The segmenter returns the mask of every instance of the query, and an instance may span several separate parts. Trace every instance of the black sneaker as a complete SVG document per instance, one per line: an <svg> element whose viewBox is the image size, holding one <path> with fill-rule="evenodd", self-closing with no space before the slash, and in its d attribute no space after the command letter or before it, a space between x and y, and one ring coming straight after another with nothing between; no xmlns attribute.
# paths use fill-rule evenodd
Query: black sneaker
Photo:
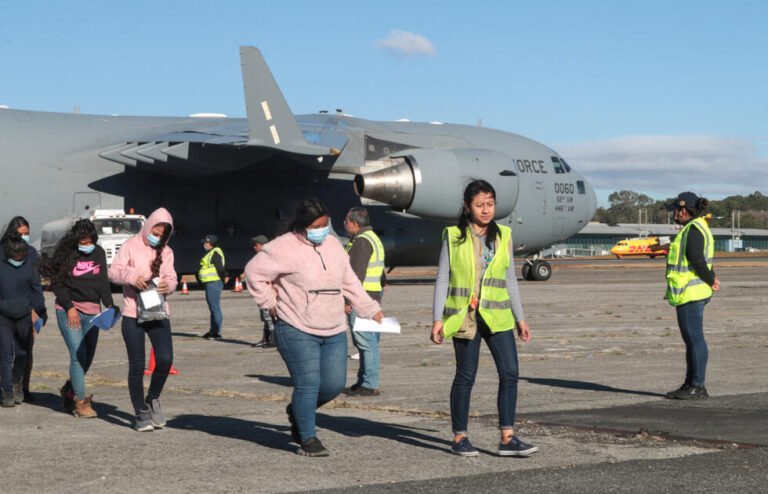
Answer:
<svg viewBox="0 0 768 494"><path fill-rule="evenodd" d="M464 436L457 442L453 442L451 449L451 453L459 456L468 457L474 457L479 455L478 450L474 448L466 436Z"/></svg>
<svg viewBox="0 0 768 494"><path fill-rule="evenodd" d="M520 440L515 436L513 436L510 442L506 444L499 444L498 449L498 456L505 456L526 457L538 451L538 447L524 442Z"/></svg>
<svg viewBox="0 0 768 494"><path fill-rule="evenodd" d="M683 383L680 387L672 391L666 393L666 398L671 399L676 399L676 396L681 393L683 393L691 386L687 383Z"/></svg>
<svg viewBox="0 0 768 494"><path fill-rule="evenodd" d="M62 408L65 413L70 414L74 411L75 407L74 398L74 392L71 385L71 381L66 381L60 390L60 394L62 401Z"/></svg>
<svg viewBox="0 0 768 494"><path fill-rule="evenodd" d="M301 439L299 431L297 426L295 420L292 410L292 405L288 404L286 408L286 412L290 423L290 429L291 437L292 441L298 444L301 444Z"/></svg>
<svg viewBox="0 0 768 494"><path fill-rule="evenodd" d="M206 339L210 339L214 337L214 334L210 331L200 336L203 338Z"/></svg>
<svg viewBox="0 0 768 494"><path fill-rule="evenodd" d="M14 398L13 392L11 389L10 391L2 390L1 394L2 396L0 406L10 408L16 405Z"/></svg>
<svg viewBox="0 0 768 494"><path fill-rule="evenodd" d="M302 442L298 453L305 456L314 457L326 457L330 455L329 451L324 447L320 440L315 437L312 437Z"/></svg>
<svg viewBox="0 0 768 494"><path fill-rule="evenodd" d="M379 389L369 388L361 385L359 386L353 386L344 390L344 393L348 396L359 396L363 397L372 396L379 396L381 393Z"/></svg>
<svg viewBox="0 0 768 494"><path fill-rule="evenodd" d="M709 397L707 390L704 386L699 386L691 385L686 388L681 390L674 395L674 399L685 400L700 399L704 399Z"/></svg>
<svg viewBox="0 0 768 494"><path fill-rule="evenodd" d="M24 396L22 386L23 385L19 382L20 383L14 383L13 386L13 397L16 404L22 404L24 401Z"/></svg>

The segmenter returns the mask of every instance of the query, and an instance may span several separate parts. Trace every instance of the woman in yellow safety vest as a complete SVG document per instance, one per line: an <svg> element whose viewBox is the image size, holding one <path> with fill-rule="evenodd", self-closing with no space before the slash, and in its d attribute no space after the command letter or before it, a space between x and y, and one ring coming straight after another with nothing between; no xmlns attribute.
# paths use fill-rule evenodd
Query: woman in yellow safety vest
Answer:
<svg viewBox="0 0 768 494"><path fill-rule="evenodd" d="M538 451L537 447L522 441L514 435L514 428L519 370L514 328L524 342L530 341L530 330L523 314L514 264L511 228L495 223L496 192L490 183L477 179L465 187L462 210L457 226L445 228L434 297L431 341L438 345L446 338L452 338L456 361L456 371L450 395L451 412L454 437L451 452L461 456L475 456L479 454L466 437L471 393L478 367L480 342L484 339L492 353L499 377L498 408L501 438L497 453L501 456L528 456Z"/></svg>
<svg viewBox="0 0 768 494"><path fill-rule="evenodd" d="M719 291L720 284L713 271L714 239L707 222L702 215L709 201L691 192L682 192L667 209L674 212L674 221L683 227L669 247L666 268L666 292L665 297L676 310L679 328L686 347L686 377L684 383L677 389L666 394L670 399L696 399L707 398L708 394L704 385L708 355L708 350L703 331L703 321L704 307L709 301L714 291Z"/></svg>

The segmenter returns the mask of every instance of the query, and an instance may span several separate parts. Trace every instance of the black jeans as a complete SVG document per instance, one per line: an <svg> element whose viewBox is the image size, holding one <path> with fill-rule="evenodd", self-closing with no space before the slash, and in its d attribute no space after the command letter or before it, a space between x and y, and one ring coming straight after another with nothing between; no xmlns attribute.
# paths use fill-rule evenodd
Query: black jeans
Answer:
<svg viewBox="0 0 768 494"><path fill-rule="evenodd" d="M497 400L500 430L513 429L515 421L519 373L517 352L514 329L493 333L478 314L477 321L477 331L473 340L453 338L456 362L456 370L450 398L453 434L467 433L467 429L471 394L478 368L481 341L485 340L490 350L496 365L499 381Z"/></svg>
<svg viewBox="0 0 768 494"><path fill-rule="evenodd" d="M27 360L27 349L29 349L32 329L30 314L23 318L15 320L0 316L0 387L7 393L12 392L14 383L21 383L25 372Z"/></svg>
<svg viewBox="0 0 768 494"><path fill-rule="evenodd" d="M149 337L155 356L156 365L150 381L149 389L146 396L147 400L159 398L165 383L173 362L173 353L171 327L168 319L138 323L136 318L124 317L122 324L122 333L126 346L129 364L128 383L129 391L133 407L136 414L144 407L145 400L143 379L146 359L145 348L145 334Z"/></svg>

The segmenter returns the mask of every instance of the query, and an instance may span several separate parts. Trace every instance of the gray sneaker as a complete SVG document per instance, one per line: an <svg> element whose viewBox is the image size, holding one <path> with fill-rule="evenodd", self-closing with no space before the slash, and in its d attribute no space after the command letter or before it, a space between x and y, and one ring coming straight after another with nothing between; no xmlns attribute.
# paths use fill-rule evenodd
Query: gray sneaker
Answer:
<svg viewBox="0 0 768 494"><path fill-rule="evenodd" d="M153 399L145 404L150 408L150 420L152 425L156 428L160 428L164 427L167 423L162 411L159 399Z"/></svg>
<svg viewBox="0 0 768 494"><path fill-rule="evenodd" d="M153 431L154 427L151 420L151 410L147 404L144 408L139 411L135 418L134 429L139 432Z"/></svg>

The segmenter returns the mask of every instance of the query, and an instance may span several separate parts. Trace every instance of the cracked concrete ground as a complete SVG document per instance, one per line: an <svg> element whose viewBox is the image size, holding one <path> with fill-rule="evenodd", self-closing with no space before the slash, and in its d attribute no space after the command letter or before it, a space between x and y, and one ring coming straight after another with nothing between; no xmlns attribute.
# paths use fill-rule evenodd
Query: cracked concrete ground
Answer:
<svg viewBox="0 0 768 494"><path fill-rule="evenodd" d="M536 472L571 472L575 479L597 479L589 491L611 491L609 469L636 465L639 472L652 462L688 462L705 468L710 455L737 455L739 461L763 461L764 457L741 453L747 445L745 429L765 445L767 432L749 424L765 410L768 376L768 260L761 258L727 260L715 265L723 287L706 309L705 325L710 351L707 386L714 399L689 405L663 400L663 393L680 385L684 374L684 355L673 309L663 301L663 260L557 262L549 283L521 282L523 305L533 332L532 342L519 345L521 367L518 434L539 446L540 452L528 459L496 458L496 374L491 356L484 346L473 396L470 432L474 444L485 454L474 460L447 455L450 437L448 398L454 365L451 344L436 346L428 342L433 287L428 269L396 269L385 297L384 312L400 319L403 334L383 336L381 396L366 398L341 397L319 412L319 435L333 456L314 460L295 455L284 410L291 393L289 376L276 351L251 346L262 337L255 306L245 293L224 293L224 342L199 339L207 329L208 313L201 290L171 297L176 365L182 374L170 377L162 398L169 424L165 430L137 434L130 427L132 417L126 384L127 360L119 329L101 333L99 348L87 381L100 417L92 420L76 419L58 411L58 389L67 376L68 355L58 329L50 322L37 339L32 387L36 401L0 411L0 441L5 492L75 492L95 488L115 492L286 492L364 487L370 492L445 491L445 478L456 479L450 485L464 485L496 493L499 478L515 473L546 490L547 483ZM664 406L689 407L693 413L677 417ZM718 428L726 430L720 440L705 432ZM349 359L349 382L355 374L358 362ZM751 473L766 476L764 468Z"/></svg>

